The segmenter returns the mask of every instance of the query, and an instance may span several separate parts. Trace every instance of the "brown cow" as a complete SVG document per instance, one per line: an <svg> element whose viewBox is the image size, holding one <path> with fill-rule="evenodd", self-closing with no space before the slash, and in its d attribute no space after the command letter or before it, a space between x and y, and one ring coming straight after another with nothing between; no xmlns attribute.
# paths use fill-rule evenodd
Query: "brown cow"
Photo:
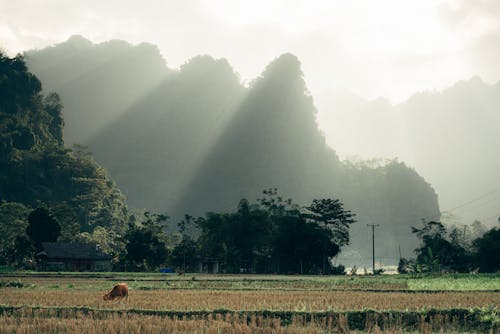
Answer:
<svg viewBox="0 0 500 334"><path fill-rule="evenodd" d="M111 291L103 295L103 300L107 301L108 300L113 300L116 298L126 298L128 301L128 285L125 283L119 283L114 286Z"/></svg>

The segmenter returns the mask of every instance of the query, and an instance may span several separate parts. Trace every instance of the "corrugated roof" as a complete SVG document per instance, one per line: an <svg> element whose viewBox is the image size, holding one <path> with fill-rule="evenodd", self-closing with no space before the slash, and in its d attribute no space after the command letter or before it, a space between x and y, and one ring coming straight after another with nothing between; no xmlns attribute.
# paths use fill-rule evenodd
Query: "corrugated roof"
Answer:
<svg viewBox="0 0 500 334"><path fill-rule="evenodd" d="M93 244L84 243L80 243L44 242L42 245L43 249L47 256L47 258L66 259L76 259L99 260L104 260L111 259L111 256L99 250L97 245Z"/></svg>

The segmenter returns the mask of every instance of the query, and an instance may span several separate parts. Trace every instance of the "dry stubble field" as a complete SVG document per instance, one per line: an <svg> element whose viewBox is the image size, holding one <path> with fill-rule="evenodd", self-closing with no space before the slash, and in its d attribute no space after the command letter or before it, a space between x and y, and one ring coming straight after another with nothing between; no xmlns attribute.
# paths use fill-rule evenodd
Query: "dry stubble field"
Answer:
<svg viewBox="0 0 500 334"><path fill-rule="evenodd" d="M191 275L183 277L151 274L40 274L23 274L0 274L0 333L7 333L139 333L321 333L363 331L391 333L410 332L497 332L500 319L497 314L500 303L499 275L433 277L387 276L373 277L229 276ZM131 288L128 300L108 302L102 301L102 294L116 282L127 282ZM442 290L442 286L449 287L448 291ZM449 280L449 284L442 284L444 280Z"/></svg>

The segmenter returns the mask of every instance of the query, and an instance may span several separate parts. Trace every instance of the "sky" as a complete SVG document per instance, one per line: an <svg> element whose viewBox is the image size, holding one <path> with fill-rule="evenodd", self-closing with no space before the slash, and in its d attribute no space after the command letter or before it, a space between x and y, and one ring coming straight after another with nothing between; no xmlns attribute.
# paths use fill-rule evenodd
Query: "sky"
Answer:
<svg viewBox="0 0 500 334"><path fill-rule="evenodd" d="M121 39L134 43L148 42L158 46L169 67L177 68L195 55L208 54L218 58L227 58L245 83L259 75L270 61L286 51L298 56L301 61L307 85L313 96L321 96L335 90L345 89L365 99L384 97L394 104L401 102L416 92L426 90L441 90L458 81L478 75L489 84L500 80L500 0L420 0L416 1L396 0L316 0L254 0L250 1L236 0L150 0L136 1L114 0L0 0L0 48L10 55L30 49L43 47L64 41L74 34L79 34L97 43L111 39Z"/></svg>

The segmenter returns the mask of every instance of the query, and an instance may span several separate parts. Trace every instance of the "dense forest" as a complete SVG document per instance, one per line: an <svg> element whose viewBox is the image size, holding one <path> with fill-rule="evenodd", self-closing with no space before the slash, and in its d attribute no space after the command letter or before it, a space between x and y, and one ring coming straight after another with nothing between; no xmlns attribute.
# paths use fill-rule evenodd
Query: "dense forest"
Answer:
<svg viewBox="0 0 500 334"><path fill-rule="evenodd" d="M65 104L64 115L67 125L64 135L67 141L87 145L97 161L107 169L125 194L131 207L167 213L177 221L185 214L199 216L208 211L227 211L235 207L242 197L255 201L263 189L274 187L304 206L315 198L339 198L351 210L356 212L361 223L353 226L352 248L358 261L371 262L366 223L381 223L386 237L378 246L379 256L397 262L399 245L404 256L410 256L418 241L409 228L422 218L439 217L439 208L435 191L416 171L396 160L385 163L361 162L342 162L327 144L316 123L316 110L313 99L306 87L299 60L293 55L285 54L277 58L266 67L260 76L246 86L241 84L238 75L226 60L203 56L194 57L177 70L169 69L155 47L145 44L134 46L117 40L95 45L77 35L66 42L45 49L30 51L25 54L30 69L41 78L48 90L57 89ZM119 78L120 85L109 84L110 78Z"/></svg>

